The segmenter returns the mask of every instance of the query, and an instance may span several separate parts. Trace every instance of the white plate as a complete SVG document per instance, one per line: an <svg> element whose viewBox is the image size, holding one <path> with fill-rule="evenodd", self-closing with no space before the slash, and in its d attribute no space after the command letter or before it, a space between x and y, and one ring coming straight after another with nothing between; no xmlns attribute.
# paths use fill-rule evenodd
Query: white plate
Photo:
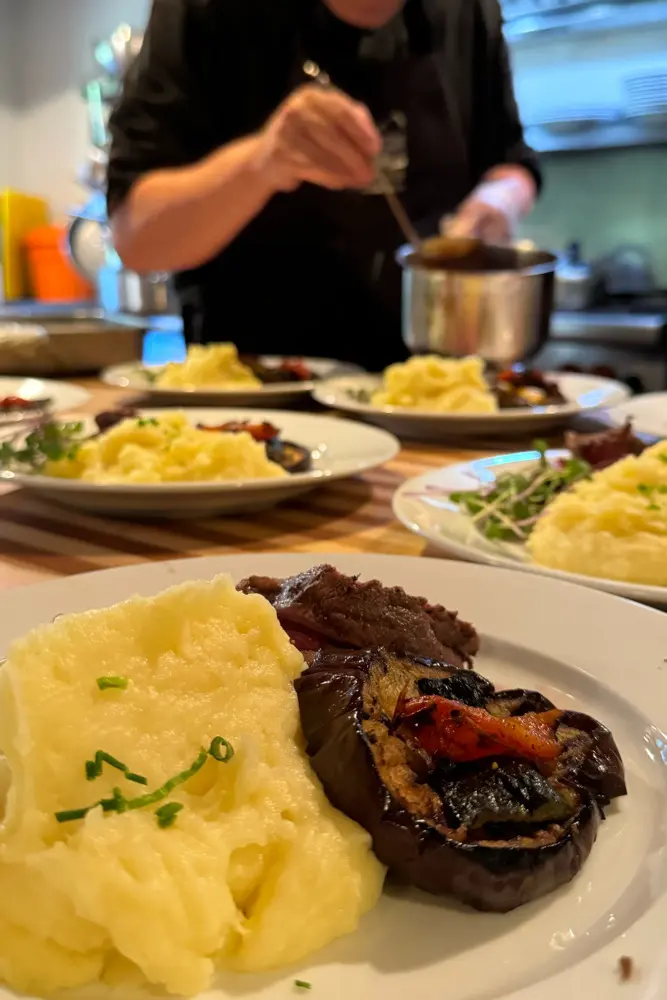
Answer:
<svg viewBox="0 0 667 1000"><path fill-rule="evenodd" d="M262 410L262 418L280 428L284 439L309 448L313 454L312 471L292 475L284 479L259 479L234 482L204 482L156 484L101 484L30 474L5 474L3 478L43 496L79 510L114 516L155 516L185 518L242 512L268 507L330 481L356 475L389 461L399 452L400 444L391 434L372 428L361 428L356 423L331 417ZM229 421L257 420L256 410L188 409L186 413L193 425L201 422L213 426ZM145 417L157 416L163 410L138 411Z"/></svg>
<svg viewBox="0 0 667 1000"><path fill-rule="evenodd" d="M0 399L10 396L16 396L28 400L50 400L50 409L52 413L74 410L81 406L91 399L90 393L75 384L36 378L8 377L0 377ZM0 427L2 422L0 418Z"/></svg>
<svg viewBox="0 0 667 1000"><path fill-rule="evenodd" d="M101 380L108 385L136 390L165 405L224 406L228 405L245 406L268 406L280 404L309 395L317 384L316 380L263 386L259 388L183 390L156 387L146 376L146 372L160 371L161 367L154 369L147 368L139 362L130 362L105 369L101 374ZM355 365L330 359L316 358L300 358L310 368L318 379L326 379L345 374L358 373L363 370ZM264 356L260 359L267 364L279 364L282 358L275 356Z"/></svg>
<svg viewBox="0 0 667 1000"><path fill-rule="evenodd" d="M503 455L448 466L404 482L394 495L393 508L396 517L410 530L426 539L437 548L456 558L501 567L514 568L579 584L630 599L667 608L667 587L650 586L592 577L555 570L533 563L523 544L486 539L475 527L468 516L447 498L451 492L474 490L482 484L490 484L500 472L517 471L536 462L539 456L535 450ZM549 459L566 458L570 453L561 449L547 452Z"/></svg>
<svg viewBox="0 0 667 1000"><path fill-rule="evenodd" d="M324 405L354 414L370 422L386 428L399 437L426 440L438 440L476 434L505 434L509 432L539 433L566 423L573 417L581 413L617 405L630 396L627 386L609 379L573 373L545 373L548 378L554 380L567 400L566 404L527 408L511 408L489 414L435 413L422 410L412 410L391 406L377 407L355 398L355 393L378 390L381 382L381 376L367 375L347 376L328 380L317 385L313 393L315 399Z"/></svg>
<svg viewBox="0 0 667 1000"><path fill-rule="evenodd" d="M667 437L667 392L655 392L635 396L609 411L609 418L615 426L622 426L630 419L635 432L663 438Z"/></svg>
<svg viewBox="0 0 667 1000"><path fill-rule="evenodd" d="M149 564L63 579L5 593L0 621L0 657L12 639L58 614L106 606L138 593L148 596L179 582L229 572L237 580L250 574L289 575L328 560L345 572L376 578L455 609L476 625L483 639L477 668L501 686L537 688L563 707L578 707L611 727L626 764L629 794L610 810L588 861L577 879L551 896L505 915L480 913L413 891L388 890L375 910L363 920L359 931L312 957L310 964L271 975L223 977L205 1000L285 1000L296 995L294 979L312 982L312 1000L402 1000L419 997L449 1000L663 1000L667 994L664 935L667 918L667 780L665 752L667 721L667 616L595 591L517 573L427 559L364 555L255 555ZM617 973L620 956L632 957L637 975L622 985ZM98 1000L111 996L99 988L88 994ZM0 991L1 1000L10 1000L11 993Z"/></svg>

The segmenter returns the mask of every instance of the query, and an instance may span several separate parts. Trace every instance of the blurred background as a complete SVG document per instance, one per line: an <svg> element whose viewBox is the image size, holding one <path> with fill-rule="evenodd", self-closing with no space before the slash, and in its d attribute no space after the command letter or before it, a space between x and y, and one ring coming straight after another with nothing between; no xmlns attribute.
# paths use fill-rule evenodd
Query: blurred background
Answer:
<svg viewBox="0 0 667 1000"><path fill-rule="evenodd" d="M667 0L505 0L506 33L513 59L517 94L529 141L544 154L545 194L521 235L560 255L556 310L542 366L605 367L641 388L667 388ZM91 351L80 363L95 368L100 360L92 349L94 331L106 365L139 351L156 364L183 351L168 275L137 276L124 271L105 237L103 183L108 109L122 86L123 69L137 52L150 7L150 0L0 0L0 283L1 317L8 323L34 321L87 336ZM62 359L50 358L51 372L72 363L63 341ZM112 327L119 335L103 349L101 335Z"/></svg>

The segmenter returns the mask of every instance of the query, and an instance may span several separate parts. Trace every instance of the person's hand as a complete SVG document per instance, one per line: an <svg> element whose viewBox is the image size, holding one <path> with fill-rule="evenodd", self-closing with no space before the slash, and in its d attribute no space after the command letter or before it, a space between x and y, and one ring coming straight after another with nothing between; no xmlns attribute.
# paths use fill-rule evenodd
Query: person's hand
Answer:
<svg viewBox="0 0 667 1000"><path fill-rule="evenodd" d="M374 180L376 173L375 160L382 147L382 139L367 108L338 90L322 88L316 84L309 84L298 89L281 105L265 127L260 137L260 152L262 167L277 190L292 191L304 181L335 190L366 187Z"/></svg>
<svg viewBox="0 0 667 1000"><path fill-rule="evenodd" d="M513 238L518 222L532 205L535 197L535 183L531 175L521 167L499 168L496 175L491 175L477 187L460 206L454 217L443 224L443 234L454 237L474 237L490 244L500 245L508 242Z"/></svg>

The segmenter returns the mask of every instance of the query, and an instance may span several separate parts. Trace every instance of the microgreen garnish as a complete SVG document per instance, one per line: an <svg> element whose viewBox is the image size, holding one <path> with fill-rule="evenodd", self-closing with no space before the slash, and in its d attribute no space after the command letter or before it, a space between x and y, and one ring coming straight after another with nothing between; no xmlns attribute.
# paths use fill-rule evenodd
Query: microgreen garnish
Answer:
<svg viewBox="0 0 667 1000"><path fill-rule="evenodd" d="M126 798L120 789L114 788L112 797L101 800L81 809L62 811L55 814L56 820L61 823L82 819L94 808L100 805L105 813L112 812L121 813L154 805L167 797L174 788L186 782L202 768L209 756L219 762L228 763L234 755L234 749L228 741L218 736L212 740L208 751L202 748L191 766L173 777L151 793L131 799ZM130 771L125 764L103 751L98 751L93 760L85 762L86 779L93 780L101 775L104 762L123 772L127 780L147 784L147 779ZM156 811L159 826L169 826L182 807L167 809L166 806ZM167 819L164 823L159 821L166 815ZM226 747L224 756L221 752L222 747Z"/></svg>
<svg viewBox="0 0 667 1000"><path fill-rule="evenodd" d="M83 440L84 426L81 422L64 423L60 424L49 422L39 425L24 438L17 437L13 440L0 444L0 468L11 470L27 469L34 472L40 470L47 461L56 461L64 459L74 459Z"/></svg>
<svg viewBox="0 0 667 1000"><path fill-rule="evenodd" d="M156 810L155 814L157 818L158 825L162 830L173 825L179 812L184 808L183 804L174 802L165 804Z"/></svg>
<svg viewBox="0 0 667 1000"><path fill-rule="evenodd" d="M155 418L139 418L137 421L137 426L143 428L143 427L152 426L159 427L159 421Z"/></svg>
<svg viewBox="0 0 667 1000"><path fill-rule="evenodd" d="M127 689L129 683L128 678L119 676L105 676L97 678L96 682L99 689L101 691L113 689L123 690Z"/></svg>
<svg viewBox="0 0 667 1000"><path fill-rule="evenodd" d="M131 772L128 766L104 751L97 751L93 760L89 760L85 762L85 772L87 780L91 781L101 776L103 771L103 764L107 764L112 767L123 772L127 780L144 785L148 783L147 779L141 775Z"/></svg>
<svg viewBox="0 0 667 1000"><path fill-rule="evenodd" d="M310 982L301 980L295 980L294 984L297 989L309 991L312 990L312 985Z"/></svg>
<svg viewBox="0 0 667 1000"><path fill-rule="evenodd" d="M589 463L577 458L568 458L552 466L546 457L547 443L542 441L535 441L533 447L539 454L539 461L526 472L506 472L499 475L491 486L472 491L455 492L450 495L450 499L464 509L485 537L493 540L526 541L540 516L556 495L570 488L576 483L589 477L592 471Z"/></svg>

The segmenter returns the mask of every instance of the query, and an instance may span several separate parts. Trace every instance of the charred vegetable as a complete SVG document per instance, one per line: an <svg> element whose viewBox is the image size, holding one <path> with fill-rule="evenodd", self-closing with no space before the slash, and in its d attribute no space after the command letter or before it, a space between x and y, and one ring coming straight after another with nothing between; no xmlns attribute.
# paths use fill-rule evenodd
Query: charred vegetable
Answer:
<svg viewBox="0 0 667 1000"><path fill-rule="evenodd" d="M567 402L555 381L546 378L541 371L533 369L518 369L500 372L497 377L495 389L500 409L522 407L520 408L552 405L560 405Z"/></svg>
<svg viewBox="0 0 667 1000"><path fill-rule="evenodd" d="M332 803L371 832L377 856L398 876L431 893L451 895L475 908L504 912L544 895L570 880L582 868L595 840L604 805L626 793L622 761L609 730L593 719L578 712L560 711L540 693L520 690L496 692L493 684L478 674L435 661L400 658L381 650L354 652L320 651L296 684L303 728L311 761Z"/></svg>
<svg viewBox="0 0 667 1000"><path fill-rule="evenodd" d="M288 472L294 474L309 471L312 466L312 456L309 450L292 442L284 441L280 436L280 430L269 422L256 423L232 421L217 426L199 425L199 429L216 432L239 433L243 432L248 433L257 441L265 443L268 458L280 465Z"/></svg>
<svg viewBox="0 0 667 1000"><path fill-rule="evenodd" d="M299 358L286 358L277 364L269 365L257 358L244 356L240 360L252 370L255 375L265 384L282 384L311 381L314 377L314 372Z"/></svg>

